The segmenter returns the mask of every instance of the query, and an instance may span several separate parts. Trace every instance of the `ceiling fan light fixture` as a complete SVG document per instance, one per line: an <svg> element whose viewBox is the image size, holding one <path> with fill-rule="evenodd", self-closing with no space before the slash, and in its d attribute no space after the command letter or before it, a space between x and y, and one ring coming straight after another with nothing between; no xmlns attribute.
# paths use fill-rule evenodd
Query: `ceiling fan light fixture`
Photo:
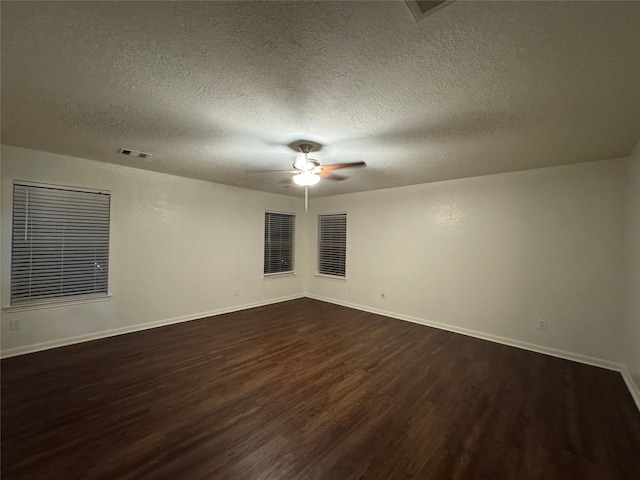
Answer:
<svg viewBox="0 0 640 480"><path fill-rule="evenodd" d="M320 180L320 176L316 174L309 172L303 172L293 176L293 180L297 185L304 186L311 186L317 184Z"/></svg>

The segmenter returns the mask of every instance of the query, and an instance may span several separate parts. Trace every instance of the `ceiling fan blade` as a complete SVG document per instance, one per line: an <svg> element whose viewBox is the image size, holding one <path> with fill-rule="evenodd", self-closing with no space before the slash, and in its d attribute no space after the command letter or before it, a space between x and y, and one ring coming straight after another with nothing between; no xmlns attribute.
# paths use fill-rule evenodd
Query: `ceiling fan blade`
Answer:
<svg viewBox="0 0 640 480"><path fill-rule="evenodd" d="M317 175L324 179L337 181L341 181L346 179L349 178L343 175L339 175L329 172L321 172Z"/></svg>
<svg viewBox="0 0 640 480"><path fill-rule="evenodd" d="M363 161L358 162L342 163L336 164L322 165L323 171L328 172L339 169L348 168L354 168L365 167L366 163Z"/></svg>

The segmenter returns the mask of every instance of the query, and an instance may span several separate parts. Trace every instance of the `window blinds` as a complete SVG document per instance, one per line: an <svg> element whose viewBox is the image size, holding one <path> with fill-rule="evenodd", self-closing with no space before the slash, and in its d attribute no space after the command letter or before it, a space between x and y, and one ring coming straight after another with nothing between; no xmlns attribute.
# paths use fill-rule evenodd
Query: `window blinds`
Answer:
<svg viewBox="0 0 640 480"><path fill-rule="evenodd" d="M110 194L101 192L81 191L55 186L38 186L15 183L13 194L13 218L11 284L11 301L13 305L88 295L106 295L108 291L109 233L110 215Z"/></svg>
<svg viewBox="0 0 640 480"><path fill-rule="evenodd" d="M319 215L318 218L319 223L318 228L319 236L318 247L318 272L321 274L344 277L346 272L345 266L346 262L346 224L347 218L346 214L335 214L331 215Z"/></svg>
<svg viewBox="0 0 640 480"><path fill-rule="evenodd" d="M294 239L295 215L291 214L269 212L265 212L264 264L264 275L283 273L291 273L294 269Z"/></svg>

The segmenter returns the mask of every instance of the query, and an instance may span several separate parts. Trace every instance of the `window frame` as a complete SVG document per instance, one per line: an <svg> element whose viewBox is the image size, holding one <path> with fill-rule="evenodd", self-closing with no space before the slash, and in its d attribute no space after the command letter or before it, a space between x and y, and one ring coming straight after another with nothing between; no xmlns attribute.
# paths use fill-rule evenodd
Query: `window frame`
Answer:
<svg viewBox="0 0 640 480"><path fill-rule="evenodd" d="M348 217L347 212L334 212L336 213L317 214L317 239L316 276L328 278L336 280L346 280L347 276L346 262L347 250L347 241ZM333 273L329 273L321 271L322 240L322 223L321 219L324 217L337 217L339 216L344 217L344 242L342 259L343 257L343 264L341 265L343 274L341 275Z"/></svg>
<svg viewBox="0 0 640 480"><path fill-rule="evenodd" d="M111 192L107 190L56 184L17 180L12 181L11 204L11 234L9 284L8 296L9 300L9 306L2 308L6 311L26 310L52 307L61 305L87 303L107 300L111 298L110 282L111 278L110 272L111 258L111 211L112 203ZM102 226L106 231L106 266L104 283L106 287L103 291L88 293L69 294L69 290L58 296L26 296L16 298L14 291L15 267L19 259L15 252L16 206L16 200L15 196L16 188L21 186L28 188L45 188L72 192L104 195L108 196L106 204L107 217ZM26 211L24 220L26 229L29 220ZM34 266L30 266L28 276L32 275ZM99 210L100 206L97 203L91 206ZM101 240L105 241L104 234ZM67 263L67 273L69 268Z"/></svg>
<svg viewBox="0 0 640 480"><path fill-rule="evenodd" d="M264 226L263 249L263 279L285 276L292 276L296 274L295 267L296 264L295 259L296 214L291 212L285 212L266 210L264 213ZM268 240L269 236L267 217L272 215L285 216L291 218L291 236L290 243L291 256L290 258L291 266L290 270L266 272L267 268L267 260Z"/></svg>

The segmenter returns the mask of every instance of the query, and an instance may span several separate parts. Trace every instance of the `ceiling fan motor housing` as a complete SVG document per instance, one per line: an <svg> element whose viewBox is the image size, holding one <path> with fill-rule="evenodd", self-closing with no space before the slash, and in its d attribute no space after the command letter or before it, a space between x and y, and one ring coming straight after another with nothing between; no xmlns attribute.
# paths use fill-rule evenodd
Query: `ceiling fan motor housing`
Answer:
<svg viewBox="0 0 640 480"><path fill-rule="evenodd" d="M318 173L314 170L319 169L320 165L318 160L308 158L308 154L313 150L313 145L306 143L301 143L298 147L299 151L304 155L304 164L298 163L298 161L294 162L294 168L303 172L307 172Z"/></svg>

